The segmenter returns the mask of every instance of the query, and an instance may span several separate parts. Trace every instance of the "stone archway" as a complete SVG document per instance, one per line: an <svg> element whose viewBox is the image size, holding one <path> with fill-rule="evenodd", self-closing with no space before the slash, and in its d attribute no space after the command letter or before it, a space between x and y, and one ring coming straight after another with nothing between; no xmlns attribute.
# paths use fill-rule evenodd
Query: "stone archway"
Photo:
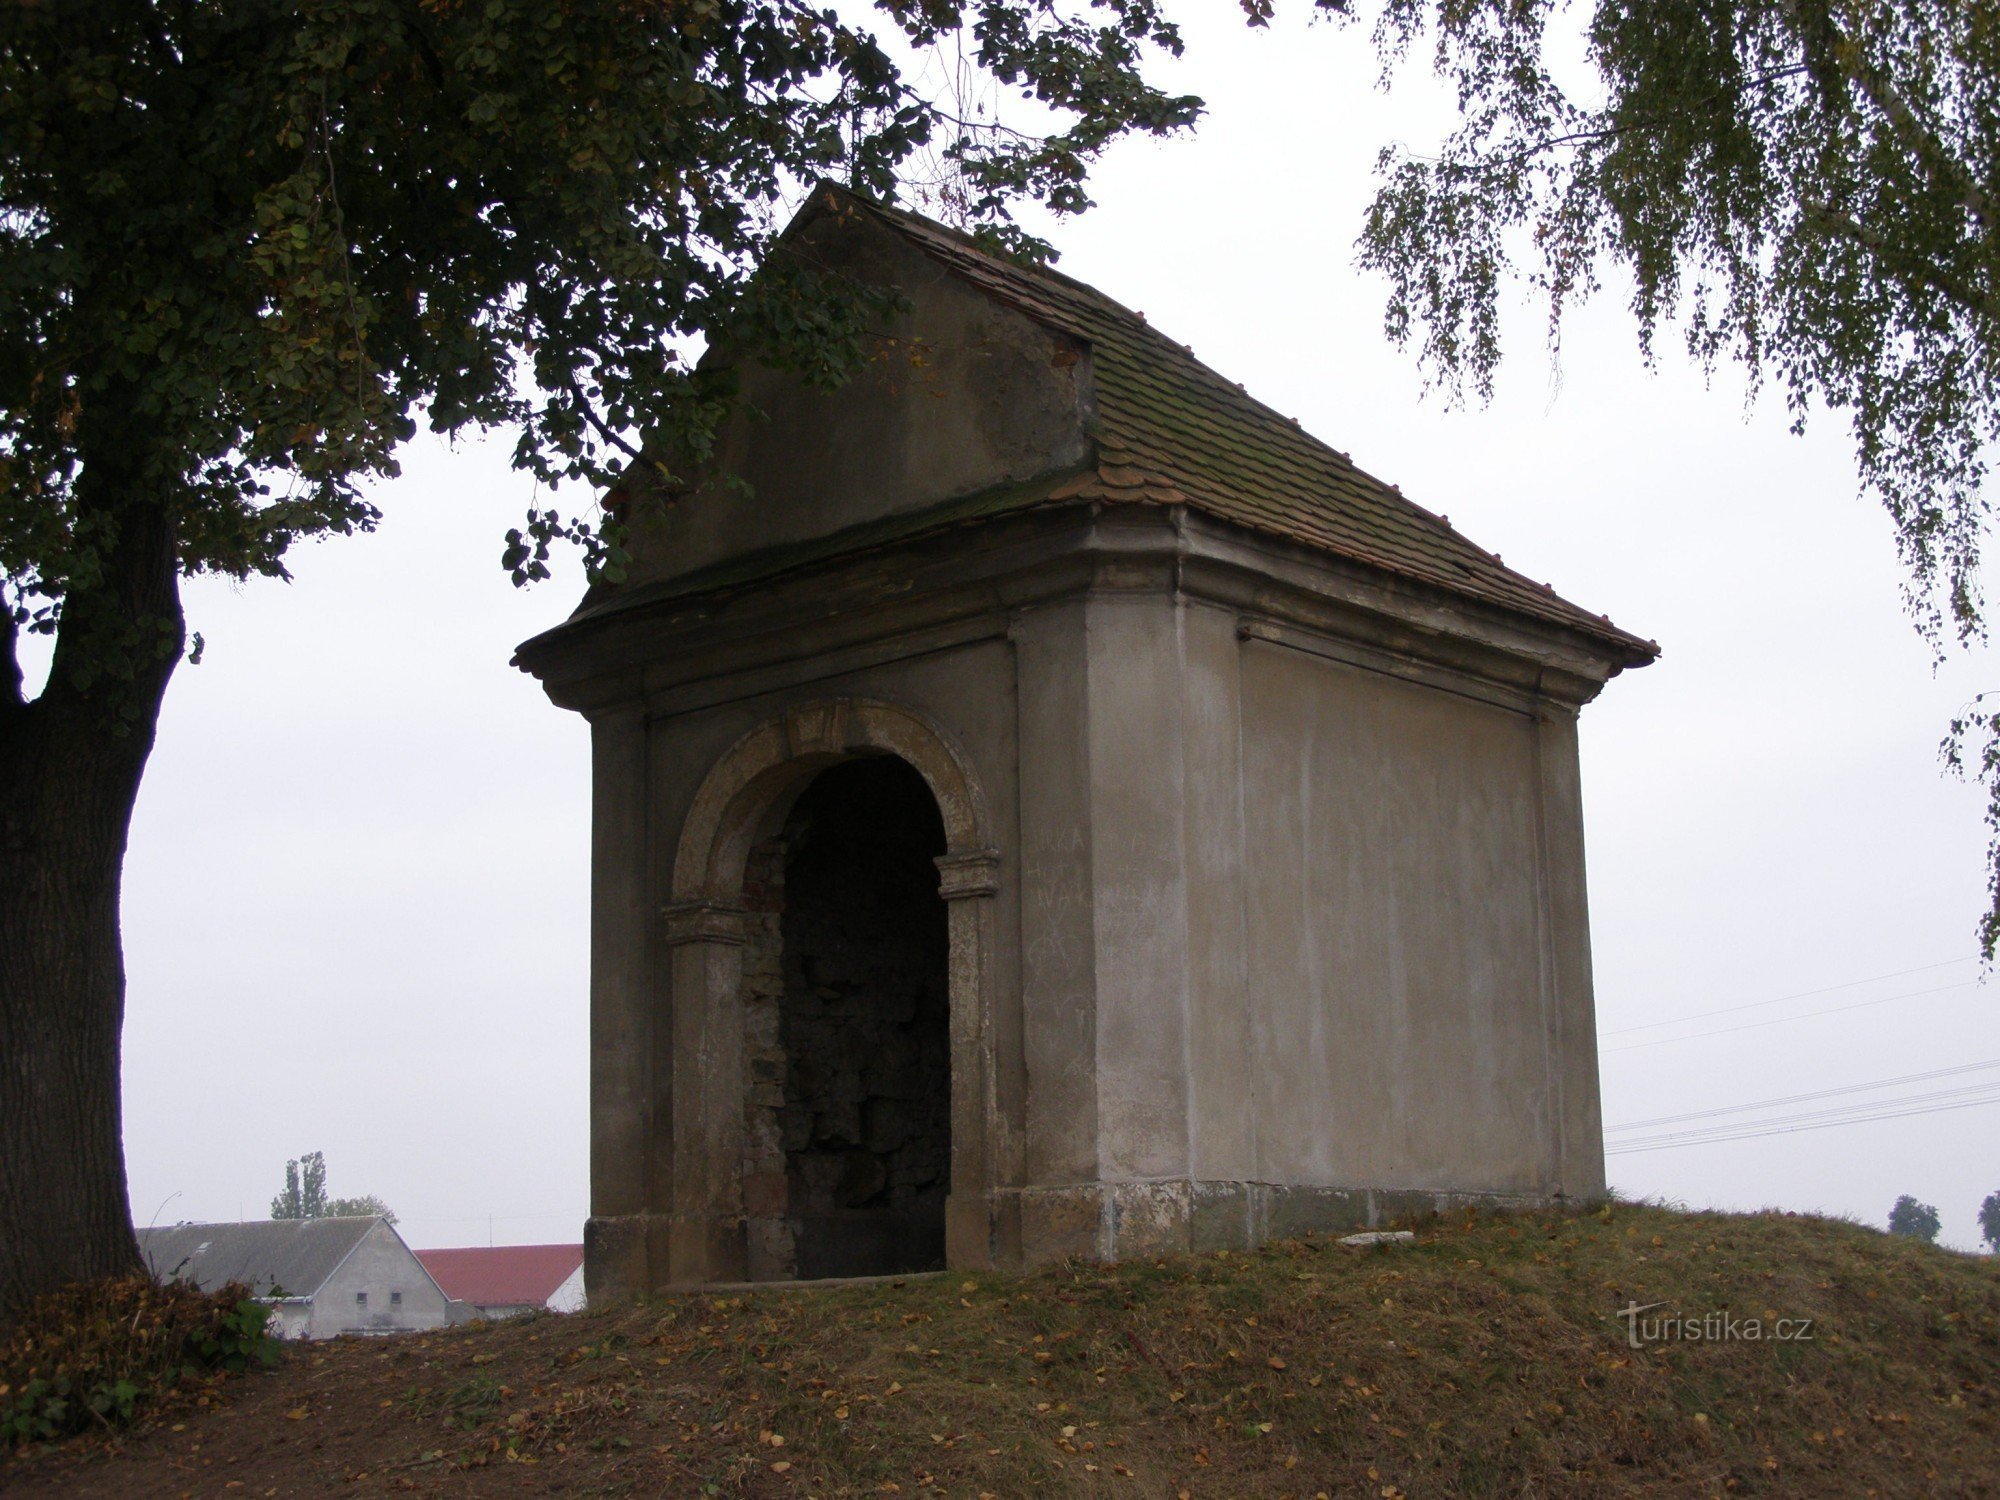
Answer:
<svg viewBox="0 0 2000 1500"><path fill-rule="evenodd" d="M990 977L998 862L983 797L962 756L937 727L909 709L870 700L834 699L800 705L754 729L723 755L705 778L689 809L676 850L664 936L670 951L669 1035L658 1105L670 1114L672 1160L668 1274L674 1284L731 1281L773 1272L769 1255L752 1256L747 1224L770 1213L770 1203L745 1203L753 1081L746 1060L745 953L757 926L744 885L758 844L781 832L789 811L814 778L835 764L860 756L894 756L915 770L931 794L945 834L937 889L947 908L946 980L950 1068L950 1179L945 1211L945 1256L952 1267L982 1268L992 1263L995 1093Z"/></svg>

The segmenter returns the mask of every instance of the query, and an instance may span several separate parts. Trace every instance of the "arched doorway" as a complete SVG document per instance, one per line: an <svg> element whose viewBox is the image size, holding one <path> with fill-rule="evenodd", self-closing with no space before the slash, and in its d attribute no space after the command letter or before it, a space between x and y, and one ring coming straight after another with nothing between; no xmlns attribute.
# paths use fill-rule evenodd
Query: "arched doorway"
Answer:
<svg viewBox="0 0 2000 1500"><path fill-rule="evenodd" d="M923 777L897 756L881 755L845 761L818 772L799 794L778 835L752 853L763 874L764 942L777 941L777 963L763 965L765 1000L776 1012L752 1041L753 1109L768 1109L768 1129L751 1120L750 1149L765 1156L745 1167L768 1182L782 1153L783 1213L752 1227L754 1273L812 1278L929 1271L945 1265L945 1212L951 1169L951 1073L948 918L936 861L946 850L944 822Z"/></svg>
<svg viewBox="0 0 2000 1500"><path fill-rule="evenodd" d="M993 1264L995 1071L991 1003L994 909L1000 866L982 796L963 757L930 721L903 706L836 698L798 704L747 733L710 769L687 812L674 855L672 899L662 915L669 962L659 1057L657 1202L668 1210L668 1284L897 1272L921 1265L976 1269ZM861 1007L859 987L817 983L810 975L837 970L841 911L855 908L863 937L920 953L925 995L938 979L937 907L943 907L943 1007L913 1004L890 1056L929 1058L943 1030L945 1118L941 1127L929 1089L860 1083L859 1103L883 1100L850 1128L830 1097L856 1088L793 1075L792 1058L813 1056L830 996L816 1018L803 993L821 987L863 1017L857 1035L884 1024ZM886 883L909 901L900 919L844 897L864 887L853 872L863 857L903 873ZM816 1197L833 1154L854 1174ZM787 955L787 878L803 892ZM928 1177L928 1158L942 1151L949 1166L940 1179ZM933 1224L941 1200L944 1224L941 1253ZM933 1065L919 1061L906 1070L931 1078ZM787 1010L788 973L801 989Z"/></svg>

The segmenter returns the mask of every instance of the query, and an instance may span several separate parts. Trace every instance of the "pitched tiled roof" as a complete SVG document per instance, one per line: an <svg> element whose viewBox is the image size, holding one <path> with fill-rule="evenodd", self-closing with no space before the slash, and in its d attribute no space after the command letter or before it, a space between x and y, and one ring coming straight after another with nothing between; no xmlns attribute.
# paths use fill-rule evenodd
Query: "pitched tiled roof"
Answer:
<svg viewBox="0 0 2000 1500"><path fill-rule="evenodd" d="M233 1281L245 1283L258 1295L269 1295L274 1287L286 1295L313 1296L379 1220L375 1217L331 1217L299 1220L267 1220L232 1223L188 1224L140 1229L137 1233L141 1254L156 1275L188 1282L207 1292Z"/></svg>
<svg viewBox="0 0 2000 1500"><path fill-rule="evenodd" d="M1097 290L1053 271L1022 266L985 252L968 237L927 219L822 184L799 221L827 213L858 212L890 227L956 275L1027 316L1090 344L1094 377L1096 465L1044 498L1097 499L1108 503L1179 504L1458 595L1580 632L1607 646L1624 665L1643 664L1659 649L1503 565L1435 515L1409 500L1194 358L1191 353Z"/></svg>
<svg viewBox="0 0 2000 1500"><path fill-rule="evenodd" d="M543 1305L575 1271L584 1257L582 1244L451 1248L415 1251L425 1268L450 1298L484 1307Z"/></svg>

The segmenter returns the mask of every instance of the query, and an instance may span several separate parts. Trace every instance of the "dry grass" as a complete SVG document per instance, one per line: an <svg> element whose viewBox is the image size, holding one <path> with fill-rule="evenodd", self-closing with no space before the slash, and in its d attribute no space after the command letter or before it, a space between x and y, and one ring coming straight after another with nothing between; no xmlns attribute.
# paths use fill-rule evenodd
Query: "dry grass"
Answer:
<svg viewBox="0 0 2000 1500"><path fill-rule="evenodd" d="M1621 1205L1602 1212L1421 1224L1416 1248L1358 1254L1317 1241L1116 1267L1066 1265L1021 1278L957 1274L894 1285L669 1298L568 1318L302 1351L224 1411L126 1441L20 1460L0 1481L71 1494L274 1493L467 1492L787 1496L876 1495L1350 1496L1971 1495L2000 1492L2000 1267L1837 1222L1778 1215L1718 1216ZM1614 1311L1629 1302L1672 1304L1665 1312L1815 1320L1810 1341L1669 1343L1631 1350Z"/></svg>

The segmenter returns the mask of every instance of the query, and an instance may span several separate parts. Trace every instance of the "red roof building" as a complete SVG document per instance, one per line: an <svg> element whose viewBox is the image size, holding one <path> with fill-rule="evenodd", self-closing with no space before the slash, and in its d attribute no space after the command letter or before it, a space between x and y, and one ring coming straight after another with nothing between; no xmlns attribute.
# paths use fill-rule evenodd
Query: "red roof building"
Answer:
<svg viewBox="0 0 2000 1500"><path fill-rule="evenodd" d="M472 1305L482 1316L502 1316L534 1310L575 1311L584 1305L582 1270L583 1250L582 1244L559 1244L432 1249L415 1251L419 1261L451 1299Z"/></svg>

